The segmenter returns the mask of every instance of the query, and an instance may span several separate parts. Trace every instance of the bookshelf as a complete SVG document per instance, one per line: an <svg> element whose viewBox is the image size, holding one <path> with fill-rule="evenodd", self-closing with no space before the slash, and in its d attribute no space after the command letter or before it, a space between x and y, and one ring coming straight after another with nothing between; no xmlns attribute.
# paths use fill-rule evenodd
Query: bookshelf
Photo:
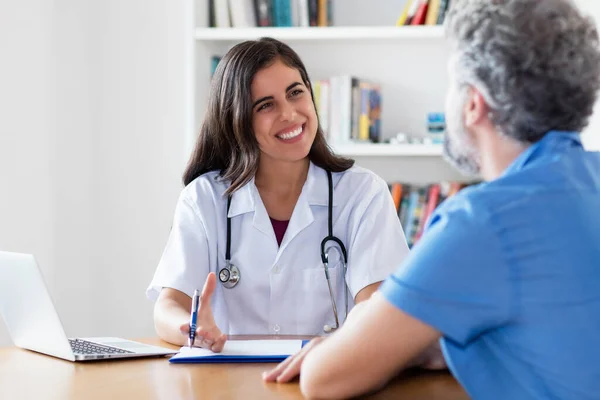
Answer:
<svg viewBox="0 0 600 400"><path fill-rule="evenodd" d="M446 61L449 54L442 26L418 26L396 27L395 22L404 6L405 0L334 0L333 15L334 27L307 27L209 28L207 14L209 0L194 0L195 11L194 42L194 131L188 141L190 150L203 117L210 80L210 58L215 55L223 55L232 46L241 41L270 36L286 42L300 55L308 70L311 80L327 79L335 75L347 74L380 84L382 99L381 127L383 140L401 133L422 137L427 135L426 122L427 112L443 112L447 85ZM357 164L370 169L389 181L399 180L414 183L425 183L446 180L463 180L461 176L443 161L441 145L398 145L348 142L331 144L335 152L355 159Z"/></svg>
<svg viewBox="0 0 600 400"><path fill-rule="evenodd" d="M196 28L195 33L195 39L199 41L232 42L255 39L265 36L275 37L280 40L289 42L289 44L300 42L347 41L394 41L422 39L442 39L444 35L443 26L418 26L406 27L385 26L381 27L326 27L322 28L316 27L303 28L299 27L283 28L272 28L268 27L254 28Z"/></svg>

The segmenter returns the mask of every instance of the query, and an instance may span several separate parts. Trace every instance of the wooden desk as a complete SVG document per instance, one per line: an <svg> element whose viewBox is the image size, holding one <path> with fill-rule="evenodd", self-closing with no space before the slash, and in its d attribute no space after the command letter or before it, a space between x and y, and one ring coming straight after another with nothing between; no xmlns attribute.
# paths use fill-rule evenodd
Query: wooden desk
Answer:
<svg viewBox="0 0 600 400"><path fill-rule="evenodd" d="M73 363L13 347L0 349L0 399L105 399L110 400L129 399L157 399L161 400L184 399L302 399L298 383L283 384L263 383L261 373L275 364L170 364L166 357L86 362ZM398 378L382 391L368 397L372 399L396 398L401 399L443 400L447 399L458 400L469 398L449 373L410 373ZM173 347L157 339L149 339L140 341L167 347Z"/></svg>

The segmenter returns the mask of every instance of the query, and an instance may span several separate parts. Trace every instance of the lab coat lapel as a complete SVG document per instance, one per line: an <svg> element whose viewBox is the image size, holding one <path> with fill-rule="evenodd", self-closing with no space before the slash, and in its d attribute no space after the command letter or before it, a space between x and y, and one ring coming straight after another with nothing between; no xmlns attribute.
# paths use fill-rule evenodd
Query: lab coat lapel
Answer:
<svg viewBox="0 0 600 400"><path fill-rule="evenodd" d="M258 230L270 237L275 241L276 240L274 230L272 225L268 214L257 188L254 185L252 186L255 206L255 212L253 222L253 226Z"/></svg>
<svg viewBox="0 0 600 400"><path fill-rule="evenodd" d="M295 207L287 229L280 247L279 255L284 251L289 244L299 233L310 225L314 221L314 217L311 206L327 206L328 202L328 183L325 171L311 163L309 169L308 176L300 196Z"/></svg>
<svg viewBox="0 0 600 400"><path fill-rule="evenodd" d="M253 197L252 192L253 181L251 181L232 194L231 205L228 213L228 217L232 218L240 215L254 211L255 207L255 202Z"/></svg>
<svg viewBox="0 0 600 400"><path fill-rule="evenodd" d="M260 231L274 239L274 232L267 213L254 182L254 178L233 194L231 205L228 216L232 218L239 215L251 212L254 212L253 222L253 226Z"/></svg>
<svg viewBox="0 0 600 400"><path fill-rule="evenodd" d="M278 258L288 245L301 231L307 227L315 220L309 203L305 191L303 190L299 198L290 220L278 253Z"/></svg>

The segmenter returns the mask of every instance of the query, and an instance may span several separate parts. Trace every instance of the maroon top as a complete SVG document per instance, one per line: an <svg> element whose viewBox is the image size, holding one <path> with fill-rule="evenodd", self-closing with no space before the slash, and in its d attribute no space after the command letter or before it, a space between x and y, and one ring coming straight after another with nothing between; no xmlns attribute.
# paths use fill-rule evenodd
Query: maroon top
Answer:
<svg viewBox="0 0 600 400"><path fill-rule="evenodd" d="M278 244L279 245L281 245L281 243L289 223L289 221L281 221L270 218L275 234Z"/></svg>

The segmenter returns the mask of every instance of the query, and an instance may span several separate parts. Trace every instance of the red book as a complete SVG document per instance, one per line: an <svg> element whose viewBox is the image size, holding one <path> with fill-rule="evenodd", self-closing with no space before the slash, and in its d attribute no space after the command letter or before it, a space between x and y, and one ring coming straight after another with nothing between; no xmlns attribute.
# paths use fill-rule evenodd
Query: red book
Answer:
<svg viewBox="0 0 600 400"><path fill-rule="evenodd" d="M425 23L428 6L429 0L421 0L421 1L416 12L414 17L411 21L411 25L424 25Z"/></svg>

